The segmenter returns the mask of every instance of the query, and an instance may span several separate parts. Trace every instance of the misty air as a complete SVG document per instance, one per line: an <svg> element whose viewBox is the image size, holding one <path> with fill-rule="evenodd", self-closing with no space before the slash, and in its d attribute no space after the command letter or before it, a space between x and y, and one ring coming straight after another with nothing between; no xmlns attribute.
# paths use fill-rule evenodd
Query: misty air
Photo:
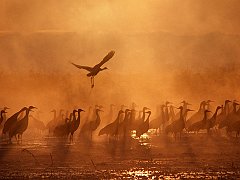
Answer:
<svg viewBox="0 0 240 180"><path fill-rule="evenodd" d="M236 0L231 1L223 0L200 1L156 0L145 1L141 0L123 1L118 0L68 1L53 1L1 0L0 5L0 84L0 179L240 179L240 95L238 87L240 80L240 2Z"/></svg>

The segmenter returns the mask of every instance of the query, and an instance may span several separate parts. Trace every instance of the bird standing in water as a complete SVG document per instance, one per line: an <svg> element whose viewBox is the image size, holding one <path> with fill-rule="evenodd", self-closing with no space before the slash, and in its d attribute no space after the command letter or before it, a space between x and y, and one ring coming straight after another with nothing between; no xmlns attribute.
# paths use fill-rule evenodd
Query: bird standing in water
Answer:
<svg viewBox="0 0 240 180"><path fill-rule="evenodd" d="M91 88L95 87L94 86L94 77L101 71L108 69L107 67L101 68L102 65L108 61L114 56L115 52L116 51L110 51L103 59L101 62L97 64L93 67L78 65L74 63L71 62L71 64L80 69L84 69L90 72L86 75L89 77L91 77Z"/></svg>

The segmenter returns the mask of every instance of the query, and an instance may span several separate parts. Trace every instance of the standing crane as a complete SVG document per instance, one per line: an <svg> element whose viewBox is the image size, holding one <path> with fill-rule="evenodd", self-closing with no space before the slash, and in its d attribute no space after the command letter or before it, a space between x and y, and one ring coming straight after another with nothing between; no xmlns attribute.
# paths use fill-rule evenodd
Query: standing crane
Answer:
<svg viewBox="0 0 240 180"><path fill-rule="evenodd" d="M207 118L207 113L212 111L206 110L204 112L204 116L202 120L194 123L190 126L189 126L187 130L190 131L197 132L202 129L205 129L207 124L208 119Z"/></svg>
<svg viewBox="0 0 240 180"><path fill-rule="evenodd" d="M181 139L181 135L184 128L186 127L185 122L186 120L183 113L183 106L181 106L178 108L176 109L180 109L180 118L177 120L173 122L165 128L165 130L166 134L171 133L173 133L175 138L176 141L177 133L181 134L180 135L180 139ZM190 109L186 109L186 110L185 114L186 113L190 111L194 111ZM186 115L187 117L187 114Z"/></svg>
<svg viewBox="0 0 240 180"><path fill-rule="evenodd" d="M23 107L22 109L17 112L7 119L5 123L4 124L3 131L2 129L2 134L4 134L4 135L9 132L10 128L17 122L18 118L18 117L23 111L27 110L27 107Z"/></svg>
<svg viewBox="0 0 240 180"><path fill-rule="evenodd" d="M100 130L98 135L100 136L106 134L108 136L112 136L116 135L114 136L118 135L118 132L117 132L119 128L120 118L121 114L125 113L124 112L123 110L120 110L118 113L116 120L111 123L107 125L103 128Z"/></svg>
<svg viewBox="0 0 240 180"><path fill-rule="evenodd" d="M20 140L22 144L22 135L26 130L28 126L29 114L30 111L32 111L32 109L36 109L37 108L33 106L29 106L26 110L26 113L24 117L20 120L16 122L15 123L10 129L9 134L9 139L11 143L11 138L14 136L18 135L17 137L17 141L19 144L19 140Z"/></svg>
<svg viewBox="0 0 240 180"><path fill-rule="evenodd" d="M76 110L78 111L74 110L73 111L73 120L69 123L71 123L70 128L70 142L73 142L73 135L74 133L78 128L80 124L80 113L85 111L81 109ZM76 114L74 113L78 112L78 116L76 120Z"/></svg>
<svg viewBox="0 0 240 180"><path fill-rule="evenodd" d="M100 109L96 109L96 119L92 121L88 122L86 122L83 126L81 130L81 134L82 133L86 134L85 133L89 134L90 132L90 137L92 141L92 133L99 127L101 120L99 113L100 112L104 112Z"/></svg>
<svg viewBox="0 0 240 180"><path fill-rule="evenodd" d="M5 110L1 110L0 115L0 126L3 121L4 119L4 114L7 113Z"/></svg>
<svg viewBox="0 0 240 180"><path fill-rule="evenodd" d="M80 69L83 69L88 71L90 72L86 75L89 77L91 77L91 88L95 87L94 86L94 77L101 71L108 69L107 67L101 68L102 65L108 61L114 56L115 52L116 51L110 51L103 59L101 62L92 67L79 65L76 64L71 62L71 64Z"/></svg>
<svg viewBox="0 0 240 180"><path fill-rule="evenodd" d="M200 104L199 110L189 118L186 122L186 128L190 127L190 126L196 122L198 122L202 120L204 116L204 112L206 108L206 101L202 101Z"/></svg>
<svg viewBox="0 0 240 180"><path fill-rule="evenodd" d="M148 114L147 119L141 124L140 125L136 131L136 136L139 137L145 133L147 133L149 129L149 120L151 113L151 111L147 111L146 113Z"/></svg>

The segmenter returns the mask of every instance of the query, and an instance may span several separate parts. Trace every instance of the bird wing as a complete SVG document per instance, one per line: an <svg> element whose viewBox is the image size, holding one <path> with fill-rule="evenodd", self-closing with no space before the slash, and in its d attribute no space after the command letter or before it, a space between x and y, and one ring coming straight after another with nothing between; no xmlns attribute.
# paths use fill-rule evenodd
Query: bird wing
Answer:
<svg viewBox="0 0 240 180"><path fill-rule="evenodd" d="M78 65L74 63L71 62L71 64L80 69L84 69L90 72L92 69L91 67Z"/></svg>
<svg viewBox="0 0 240 180"><path fill-rule="evenodd" d="M99 64L96 65L100 67L102 66L102 65L108 61L114 56L115 52L116 51L110 51L103 59Z"/></svg>

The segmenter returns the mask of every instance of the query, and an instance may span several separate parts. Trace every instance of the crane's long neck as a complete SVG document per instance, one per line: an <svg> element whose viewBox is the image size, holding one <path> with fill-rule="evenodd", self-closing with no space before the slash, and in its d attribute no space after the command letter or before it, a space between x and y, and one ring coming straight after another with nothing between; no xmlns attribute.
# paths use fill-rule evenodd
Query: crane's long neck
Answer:
<svg viewBox="0 0 240 180"><path fill-rule="evenodd" d="M218 107L213 115L213 118L216 119L217 114L219 110L219 109Z"/></svg>
<svg viewBox="0 0 240 180"><path fill-rule="evenodd" d="M200 106L198 111L202 111L200 110L204 109L204 102L202 102L201 101Z"/></svg>
<svg viewBox="0 0 240 180"><path fill-rule="evenodd" d="M183 112L183 108L181 108L180 111L180 121L184 123L185 124Z"/></svg>
<svg viewBox="0 0 240 180"><path fill-rule="evenodd" d="M99 110L98 112L96 109L96 117L97 115L96 121L100 120Z"/></svg>
<svg viewBox="0 0 240 180"><path fill-rule="evenodd" d="M117 117L117 121L119 124L121 113L122 112L119 112ZM124 121L125 121L127 116L127 112L125 112L125 114Z"/></svg>
<svg viewBox="0 0 240 180"><path fill-rule="evenodd" d="M145 119L145 115L146 111L147 110L143 109L143 113L142 120L143 122Z"/></svg>
<svg viewBox="0 0 240 180"><path fill-rule="evenodd" d="M225 114L229 113L227 111L227 108L229 110L228 106L228 102L225 102L224 107L224 114Z"/></svg>
<svg viewBox="0 0 240 180"><path fill-rule="evenodd" d="M80 113L82 112L78 111L78 116L77 121L80 121Z"/></svg>
<svg viewBox="0 0 240 180"><path fill-rule="evenodd" d="M3 114L5 113L1 112L0 121L0 123L2 123L4 116L3 118Z"/></svg>
<svg viewBox="0 0 240 180"><path fill-rule="evenodd" d="M150 118L151 112L148 112L148 115L146 121L150 122L149 121Z"/></svg>
<svg viewBox="0 0 240 180"><path fill-rule="evenodd" d="M233 106L233 112L236 113L237 111L237 105L235 103Z"/></svg>
<svg viewBox="0 0 240 180"><path fill-rule="evenodd" d="M204 112L204 116L203 120L204 124L207 120L207 112Z"/></svg>

